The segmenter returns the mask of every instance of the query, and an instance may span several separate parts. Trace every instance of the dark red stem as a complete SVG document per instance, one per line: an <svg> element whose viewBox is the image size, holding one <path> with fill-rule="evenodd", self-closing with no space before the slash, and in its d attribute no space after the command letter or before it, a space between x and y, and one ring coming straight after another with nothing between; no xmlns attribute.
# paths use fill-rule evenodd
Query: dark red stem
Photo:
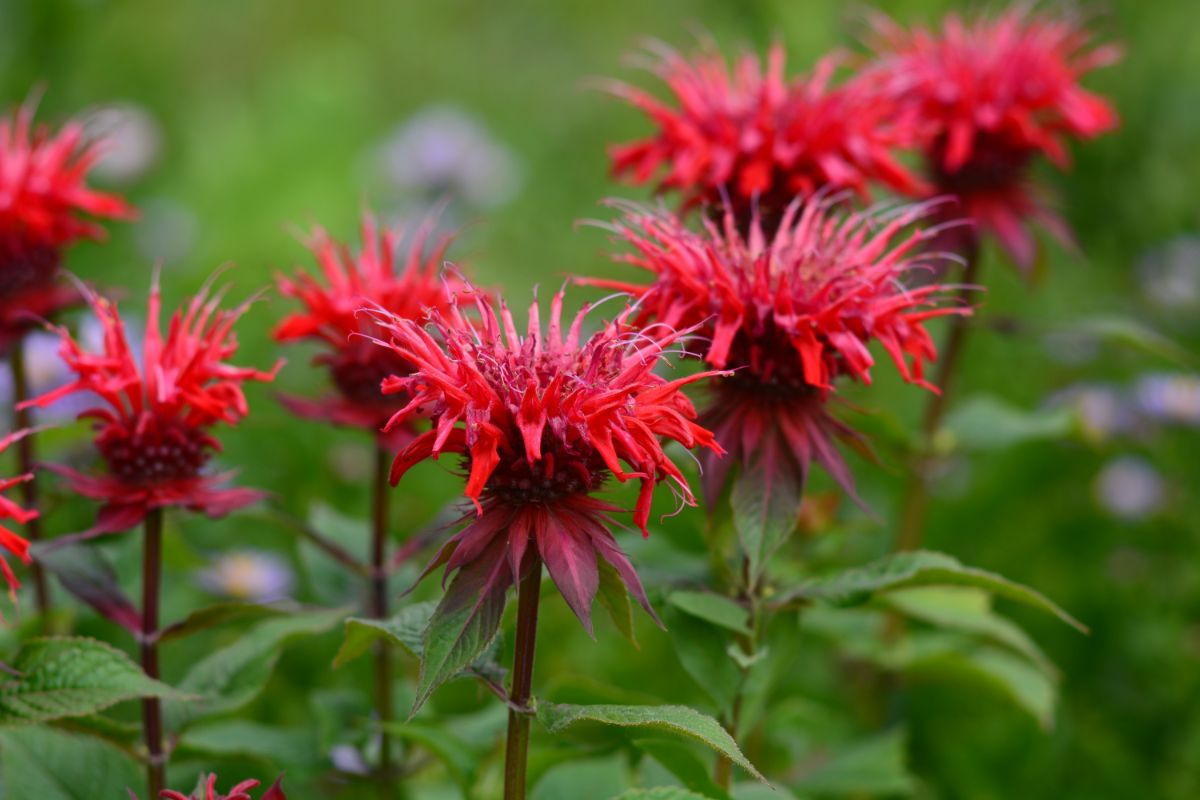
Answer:
<svg viewBox="0 0 1200 800"><path fill-rule="evenodd" d="M930 471L934 458L933 451L934 439L942 424L960 363L965 342L971 326L972 317L964 314L951 316L949 333L939 358L934 384L940 389L940 393L930 393L922 419L919 447L908 475L902 499L899 531L894 546L895 551L906 551L919 549L923 537L929 498ZM980 260L977 243L973 243L964 254L966 264L963 276L963 287L958 290L955 301L963 306L969 302L978 274Z"/></svg>
<svg viewBox="0 0 1200 800"><path fill-rule="evenodd" d="M157 639L159 619L159 606L161 579L163 513L161 509L154 509L148 512L145 521L143 560L142 631L142 640L140 646L141 664L146 675L155 680L159 679L158 646ZM161 705L158 698L145 698L142 703L144 737L147 750L147 769L148 797L157 798L164 787L165 761L163 742Z"/></svg>
<svg viewBox="0 0 1200 800"><path fill-rule="evenodd" d="M376 446L375 467L372 489L372 524L370 592L368 606L369 615L378 619L388 618L388 593L387 548L390 456L382 446ZM381 726L378 781L380 798L387 800L395 796L392 769L392 743L387 728L392 719L393 702L390 647L382 640L375 645L374 673L376 713Z"/></svg>
<svg viewBox="0 0 1200 800"><path fill-rule="evenodd" d="M537 624L542 568L542 562L535 557L534 563L520 583L518 595L517 624L511 687L509 697L511 706L509 711L504 773L505 777L504 800L525 800L528 745L530 732L530 701L535 652Z"/></svg>
<svg viewBox="0 0 1200 800"><path fill-rule="evenodd" d="M31 428L33 424L31 409L19 407L29 396L23 341L17 341L11 346L10 363L13 384L14 420L16 430ZM29 568L34 589L36 609L44 625L46 621L46 614L50 606L49 589L45 574L40 564L33 560ZM32 433L17 441L18 474L34 473L36 461L36 436ZM24 507L37 510L40 503L36 476L22 485ZM33 542L41 538L40 518L35 517L26 524L27 538Z"/></svg>

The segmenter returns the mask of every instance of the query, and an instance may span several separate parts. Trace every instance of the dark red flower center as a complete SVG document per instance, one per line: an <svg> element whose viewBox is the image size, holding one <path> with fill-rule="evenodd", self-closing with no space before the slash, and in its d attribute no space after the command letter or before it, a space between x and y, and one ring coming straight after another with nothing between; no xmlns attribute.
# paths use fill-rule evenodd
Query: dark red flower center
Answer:
<svg viewBox="0 0 1200 800"><path fill-rule="evenodd" d="M761 400L788 400L810 396L819 390L806 381L802 362L795 346L787 336L768 320L759 334L752 335L743 330L735 337L727 364L734 374L717 382L726 389L742 395L750 394Z"/></svg>
<svg viewBox="0 0 1200 800"><path fill-rule="evenodd" d="M397 397L382 394L381 384L386 377L394 375L404 376L412 373L412 365L389 349L361 340L327 359L333 380L338 390L347 400L359 405L392 408L397 406Z"/></svg>
<svg viewBox="0 0 1200 800"><path fill-rule="evenodd" d="M610 475L601 458L593 452L586 455L573 454L560 444L553 452L553 437L547 435L543 441L543 458L530 466L524 453L501 454L501 461L487 483L484 494L510 506L551 505L571 496L591 493L600 488Z"/></svg>
<svg viewBox="0 0 1200 800"><path fill-rule="evenodd" d="M0 298L16 296L29 291L49 287L57 279L60 262L60 252L55 248L43 245L31 245L25 242L19 237L7 237L0 234Z"/></svg>
<svg viewBox="0 0 1200 800"><path fill-rule="evenodd" d="M947 141L945 136L940 137L929 150L927 157L933 181L940 191L958 195L966 195L975 192L1004 189L1022 180L1035 152L1030 147L1016 145L1003 136L987 133L979 133L975 138L970 156L960 168L952 172L945 169L945 160Z"/></svg>
<svg viewBox="0 0 1200 800"><path fill-rule="evenodd" d="M215 447L215 441L201 430L176 421L161 423L150 421L130 429L115 425L105 430L97 439L97 446L112 475L123 482L136 485L146 485L188 479L196 476L210 458Z"/></svg>

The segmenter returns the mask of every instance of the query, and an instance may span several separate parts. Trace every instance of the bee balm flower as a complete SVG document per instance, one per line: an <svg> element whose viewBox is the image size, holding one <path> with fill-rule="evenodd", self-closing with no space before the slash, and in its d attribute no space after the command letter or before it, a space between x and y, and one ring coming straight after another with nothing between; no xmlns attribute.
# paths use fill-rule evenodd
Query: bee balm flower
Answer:
<svg viewBox="0 0 1200 800"><path fill-rule="evenodd" d="M185 795L179 792L171 790L164 790L161 794L162 800L254 800L249 792L259 786L261 782L252 779L241 782L231 788L228 794L222 794L216 790L217 775L213 773L201 779L201 784L189 795ZM287 800L281 785L282 778L279 778L265 793L261 795L260 800Z"/></svg>
<svg viewBox="0 0 1200 800"><path fill-rule="evenodd" d="M600 561L607 562L647 612L653 614L636 573L609 530L610 517L621 509L594 496L610 477L642 484L632 518L645 535L655 485L668 480L683 503L695 503L684 476L663 450L662 439L721 452L710 433L694 421L695 410L680 388L711 373L667 381L653 372L663 353L687 334L659 326L643 330L629 326L630 309L583 341L584 307L563 334L561 292L554 296L547 328L543 333L537 302L531 308L526 336L519 335L508 308L501 303L498 316L489 301L475 295L481 321L473 325L455 306L430 318L436 337L415 322L376 310L371 313L386 334L388 347L413 366L411 373L387 379L384 391L402 393L411 398L389 424L402 424L421 409L432 415L432 429L418 436L394 461L391 480L395 483L417 462L446 453L462 454L467 478L465 494L473 501L477 515L444 546L426 573L444 562L447 574L459 571L449 592L471 591L481 599L499 596L541 559L566 601L590 633L591 605L598 587Z"/></svg>
<svg viewBox="0 0 1200 800"><path fill-rule="evenodd" d="M301 301L303 309L284 318L273 334L281 343L309 339L320 341L329 349L315 358L315 362L328 367L337 394L319 402L286 395L282 402L297 415L378 432L402 403L383 394L380 387L385 376L406 373L410 367L397 353L375 346L366 337L376 336L380 331L370 316L356 313L366 305L376 305L401 318L421 319L428 308L447 308L449 300L447 286L438 275L451 237L441 237L427 253L432 225L432 218L416 232L401 263L397 263L396 254L402 231L379 228L373 216L365 215L362 222L362 251L356 256L318 227L307 242L321 269L324 282L303 271L277 280L281 293ZM408 431L398 428L390 444L403 445Z"/></svg>
<svg viewBox="0 0 1200 800"><path fill-rule="evenodd" d="M65 328L59 328L62 358L76 376L74 381L25 404L44 406L75 392L91 392L101 403L79 415L95 421L95 445L108 469L102 475L85 475L60 464L48 467L66 478L73 491L104 503L91 535L126 530L141 522L150 509L180 505L218 517L261 498L261 492L220 486L229 475L205 474L204 467L221 444L209 431L218 423L235 424L249 411L241 384L248 380L271 381L279 365L268 373L227 363L238 347L231 329L249 303L227 310L219 309L220 296L210 298L206 288L171 317L165 339L160 326L161 297L156 277L150 292L141 364L129 346L124 324L114 303L88 292L87 299L105 331L102 352L86 352Z"/></svg>
<svg viewBox="0 0 1200 800"><path fill-rule="evenodd" d="M907 143L911 133L897 124L883 94L860 80L831 87L836 58L823 59L809 78L785 79L783 48L777 45L771 49L764 69L755 55L743 54L730 71L720 55L709 50L690 62L673 50L661 48L654 70L667 85L676 104L672 106L639 89L621 84L613 91L646 113L658 128L652 136L610 150L614 172L640 184L657 177L659 189L680 191L686 207L707 203L719 206L724 195L745 224L755 202L768 217L778 215L795 196L830 187L866 195L868 181L880 181L899 192L918 193L922 185L893 158L892 150Z"/></svg>
<svg viewBox="0 0 1200 800"><path fill-rule="evenodd" d="M1038 156L1045 156L1061 169L1069 166L1068 139L1092 138L1117 126L1117 116L1106 100L1081 88L1078 80L1092 69L1114 62L1120 52L1115 46L1091 47L1088 35L1072 20L1033 13L1023 4L994 18L965 22L956 15L948 16L941 31L905 30L883 16L877 17L875 46L881 58L868 80L884 88L909 124L918 127L935 193L955 195L963 206L952 211L974 220L979 228L994 233L1019 266L1027 270L1034 260L1035 244L1027 223L1039 222L1061 238L1070 240L1066 224L1040 202L1028 177L1028 169Z"/></svg>
<svg viewBox="0 0 1200 800"><path fill-rule="evenodd" d="M33 123L34 104L28 103L0 121L0 350L19 336L32 324L76 300L78 295L59 282L62 250L82 238L102 238L104 229L84 216L126 218L134 216L134 210L118 197L89 189L84 180L99 157L103 142L85 143L83 126L78 122L70 122L56 133Z"/></svg>
<svg viewBox="0 0 1200 800"><path fill-rule="evenodd" d="M721 224L706 220L703 232L692 232L674 215L631 207L611 229L633 248L623 259L653 273L653 283L642 285L591 280L586 282L617 287L639 296L644 319L656 319L669 327L698 325L711 340L704 357L714 368L734 370L731 375L715 382L712 405L700 418L733 458L703 457L705 493L715 502L735 462L764 481L763 492L784 476L800 487L812 461L819 463L851 494L853 479L833 439L855 439L852 430L831 416L825 406L841 377L870 382L875 360L866 346L874 339L882 345L905 380L933 389L924 379L924 364L935 357L935 345L923 325L929 318L967 310L940 306L942 287L932 284L910 289L902 285L904 276L919 265L918 246L931 232L916 232L899 242L902 229L928 212L928 206L915 206L884 214L834 212L824 200L794 201L784 213L773 236L766 235L755 217L745 238L730 211Z"/></svg>
<svg viewBox="0 0 1200 800"><path fill-rule="evenodd" d="M18 557L25 563L29 563L29 545L26 539L0 524L0 549ZM0 520L10 519L22 526L39 515L37 511L24 509L0 494ZM10 597L15 598L15 592L20 584L4 557L0 553L0 571L8 585ZM18 485L32 479L32 475L26 474L6 479L0 477L0 493ZM27 435L30 431L17 431L0 438L0 453L22 436Z"/></svg>

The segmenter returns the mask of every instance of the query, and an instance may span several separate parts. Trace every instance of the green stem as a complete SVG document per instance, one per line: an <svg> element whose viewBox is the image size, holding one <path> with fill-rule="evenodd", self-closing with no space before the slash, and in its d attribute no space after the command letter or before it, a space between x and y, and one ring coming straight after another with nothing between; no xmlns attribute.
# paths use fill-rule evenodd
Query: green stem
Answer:
<svg viewBox="0 0 1200 800"><path fill-rule="evenodd" d="M142 639L140 645L141 665L146 675L156 681L159 677L157 636L159 621L159 606L161 578L163 511L157 508L149 511L145 519L144 548L142 570ZM147 773L148 797L157 798L164 787L165 761L163 742L161 704L158 698L145 698L142 703L144 737L147 750Z"/></svg>
<svg viewBox="0 0 1200 800"><path fill-rule="evenodd" d="M15 430L33 428L32 410L19 407L29 396L23 339L12 344L10 355L10 367L12 375L14 407ZM31 433L18 441L16 445L18 460L18 474L35 474L34 478L22 484L23 502L26 508L38 510L39 502L37 481L34 469L36 462L36 451L35 434ZM28 566L34 588L36 609L44 625L47 620L46 614L50 606L49 589L45 574L39 563L35 560ZM35 517L26 524L27 539L33 541L41 539L40 517Z"/></svg>
<svg viewBox="0 0 1200 800"><path fill-rule="evenodd" d="M517 624L511 689L508 697L512 706L509 711L504 773L505 777L504 800L524 800L526 796L526 774L530 724L529 703L531 692L542 569L542 562L535 557L535 562L520 584L518 595Z"/></svg>
<svg viewBox="0 0 1200 800"><path fill-rule="evenodd" d="M934 439L940 428L948 407L949 399L961 360L965 342L971 326L972 317L964 314L952 316L950 330L938 363L934 384L940 389L940 393L930 393L923 415L918 446L902 495L899 530L894 545L894 551L911 551L920 547L923 536L928 508L930 472L934 459ZM956 301L963 306L967 303L977 279L980 261L977 242L964 253L966 265L963 277L963 286L956 295Z"/></svg>
<svg viewBox="0 0 1200 800"><path fill-rule="evenodd" d="M751 655L758 651L763 621L763 606L760 595L761 579L751 581L749 571L749 559L744 559L743 564L744 598L750 605L751 622L749 635L739 635L738 642L746 654ZM744 690L748 670L744 670L742 677L735 695L730 713L725 721L724 726L730 735L736 738L741 721L744 699ZM726 791L731 790L733 762L723 755L718 755L713 779L717 785Z"/></svg>
<svg viewBox="0 0 1200 800"><path fill-rule="evenodd" d="M389 454L385 448L377 445L375 455L375 470L372 491L372 523L370 592L368 614L377 619L386 619L389 613L387 563L387 530L389 490ZM381 729L378 774L379 797L383 800L390 800L396 796L393 773L392 742L387 728L393 717L391 650L383 640L375 644L374 666L375 708Z"/></svg>

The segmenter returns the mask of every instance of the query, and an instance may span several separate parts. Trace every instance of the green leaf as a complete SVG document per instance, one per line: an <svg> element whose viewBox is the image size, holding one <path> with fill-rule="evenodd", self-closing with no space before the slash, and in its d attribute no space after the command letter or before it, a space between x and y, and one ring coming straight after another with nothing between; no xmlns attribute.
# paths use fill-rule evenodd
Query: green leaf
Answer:
<svg viewBox="0 0 1200 800"><path fill-rule="evenodd" d="M633 609L627 588L617 572L605 559L601 558L598 562L599 574L599 584L597 598L602 606L607 610L616 628L634 647L638 647L634 630Z"/></svg>
<svg viewBox="0 0 1200 800"><path fill-rule="evenodd" d="M731 708L742 680L742 672L728 653L728 639L711 626L668 605L664 610L664 618L674 651L683 669L713 701L720 712L725 713Z"/></svg>
<svg viewBox="0 0 1200 800"><path fill-rule="evenodd" d="M100 798L128 798L127 789L132 788L141 793L144 778L138 765L128 754L104 741L43 727L27 727L17 731L0 731L0 786L3 796L11 800L33 799L40 800L96 800Z"/></svg>
<svg viewBox="0 0 1200 800"><path fill-rule="evenodd" d="M1002 449L1030 441L1067 438L1079 430L1079 419L1076 410L1063 406L1024 410L991 396L978 396L967 399L952 410L939 434L939 447L944 443L947 450L959 447L971 450L983 450Z"/></svg>
<svg viewBox="0 0 1200 800"><path fill-rule="evenodd" d="M311 764L320 758L315 731L308 727L282 728L244 720L223 720L217 722L195 725L185 733L174 753L179 758L187 757L208 760L249 757L287 764Z"/></svg>
<svg viewBox="0 0 1200 800"><path fill-rule="evenodd" d="M185 618L162 629L158 641L163 642L187 637L193 634L232 622L258 619L286 614L288 610L282 607L250 602L227 602L213 605L194 611Z"/></svg>
<svg viewBox="0 0 1200 800"><path fill-rule="evenodd" d="M747 558L750 583L757 584L770 558L794 532L798 523L804 485L804 474L792 457L780 443L782 435L765 436L763 451L735 476L730 496L734 524L742 548Z"/></svg>
<svg viewBox="0 0 1200 800"><path fill-rule="evenodd" d="M1089 629L1039 592L1011 581L997 574L963 565L951 556L931 551L915 551L893 554L859 568L847 570L831 576L808 580L788 595L790 599L820 600L839 605L851 605L867 601L872 594L919 586L966 586L975 587L1049 613L1084 633Z"/></svg>
<svg viewBox="0 0 1200 800"><path fill-rule="evenodd" d="M403 648L419 659L423 650L422 635L432 617L437 605L433 600L407 606L387 620L352 617L345 622L345 637L332 665L337 669L366 653L373 643L381 639Z"/></svg>
<svg viewBox="0 0 1200 800"><path fill-rule="evenodd" d="M1013 622L992 611L990 595L982 590L964 587L919 587L891 592L884 596L883 602L895 610L911 618L945 629L961 631L979 636L1010 648L1028 659L1049 675L1057 673L1050 661L1027 633Z"/></svg>
<svg viewBox="0 0 1200 800"><path fill-rule="evenodd" d="M414 716L435 689L473 663L490 647L498 632L506 601L506 585L489 583L485 572L493 567L489 560L479 559L460 570L455 576L424 631L420 675L410 719Z"/></svg>
<svg viewBox="0 0 1200 800"><path fill-rule="evenodd" d="M135 634L141 631L140 611L120 588L115 570L99 549L88 543L56 547L50 542L35 542L31 547L31 554L38 563L54 575L68 592L104 617Z"/></svg>
<svg viewBox="0 0 1200 800"><path fill-rule="evenodd" d="M654 737L656 738L638 738L633 741L634 746L651 757L677 778L686 787L705 797L720 800L729 800L729 794L714 782L710 765L698 755L693 745L676 740Z"/></svg>
<svg viewBox="0 0 1200 800"><path fill-rule="evenodd" d="M20 676L5 676L0 683L0 726L41 722L66 717L87 716L122 701L148 697L178 697L180 693L165 684L150 678L122 652L102 642L85 638L46 638L29 641L10 665Z"/></svg>
<svg viewBox="0 0 1200 800"><path fill-rule="evenodd" d="M619 757L614 755L606 758L581 758L577 756L551 766L534 786L529 800L607 800L628 784L623 775L624 767Z"/></svg>
<svg viewBox="0 0 1200 800"><path fill-rule="evenodd" d="M675 591L669 595L668 602L688 614L713 624L747 636L751 635L749 624L749 612L733 600L724 596L709 592L683 591Z"/></svg>
<svg viewBox="0 0 1200 800"><path fill-rule="evenodd" d="M901 729L878 735L834 751L826 762L799 780L795 788L814 793L852 795L910 795L916 788L906 766L906 735Z"/></svg>
<svg viewBox="0 0 1200 800"><path fill-rule="evenodd" d="M416 722L408 722L403 724L389 723L382 726L385 731L400 739L416 743L443 762L465 795L469 796L476 779L476 763L479 756L468 743L440 725L428 725Z"/></svg>
<svg viewBox="0 0 1200 800"><path fill-rule="evenodd" d="M706 796L680 787L656 787L652 788L640 788L628 790L614 797L613 800L707 800Z"/></svg>
<svg viewBox="0 0 1200 800"><path fill-rule="evenodd" d="M180 684L180 689L199 696L198 700L187 702L168 702L163 709L168 730L178 730L203 716L227 712L245 705L256 696L267 682L284 645L294 638L320 633L334 626L346 613L345 608L306 612L270 619L257 625L229 645L211 653L193 666Z"/></svg>
<svg viewBox="0 0 1200 800"><path fill-rule="evenodd" d="M1083 335L1103 342L1120 346L1170 361L1182 366L1193 367L1197 364L1195 355L1174 341L1136 320L1113 316L1101 316L1072 323L1061 331L1069 335Z"/></svg>
<svg viewBox="0 0 1200 800"><path fill-rule="evenodd" d="M713 718L687 707L666 705L660 706L598 705L587 706L546 703L538 703L536 710L539 721L552 733L557 733L578 722L587 721L622 727L639 727L670 732L702 743L728 758L765 784L766 780L744 755L729 733Z"/></svg>

